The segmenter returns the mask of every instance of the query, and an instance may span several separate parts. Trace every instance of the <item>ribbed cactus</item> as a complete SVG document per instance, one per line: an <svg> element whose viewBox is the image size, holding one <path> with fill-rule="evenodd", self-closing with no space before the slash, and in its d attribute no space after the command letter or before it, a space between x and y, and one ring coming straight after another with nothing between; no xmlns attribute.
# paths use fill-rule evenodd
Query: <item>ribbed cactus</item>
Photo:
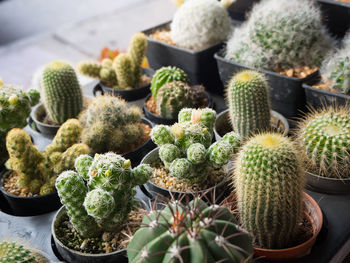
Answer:
<svg viewBox="0 0 350 263"><path fill-rule="evenodd" d="M192 107L192 102L190 96L190 87L186 83L179 81L175 81L164 84L158 91L156 101L157 111L161 117L175 119L182 108L188 107Z"/></svg>
<svg viewBox="0 0 350 263"><path fill-rule="evenodd" d="M42 73L41 90L43 101L49 117L55 123L61 124L67 120L67 119L77 117L83 107L83 99L82 92L75 71L69 64L58 61L54 61L46 66Z"/></svg>
<svg viewBox="0 0 350 263"><path fill-rule="evenodd" d="M244 232L238 227L236 219L227 208L216 205L209 206L198 198L188 204L184 205L176 201L169 202L163 210L152 211L149 215L144 216L141 228L137 230L127 248L127 252L128 258L131 263L142 262L150 262L154 263L169 262L231 262L235 263L242 262L252 262L253 253L252 240L248 233Z"/></svg>
<svg viewBox="0 0 350 263"><path fill-rule="evenodd" d="M93 237L97 236L104 231L112 232L119 231L128 218L129 213L132 209L134 204L133 198L136 192L134 189L135 186L145 183L152 174L152 169L147 165L141 165L131 170L131 162L116 154L110 152L105 154L97 155L93 158L87 155L82 155L76 160L75 164L77 171L81 174L71 171L64 172L56 179L56 187L62 203L65 207L71 222L76 230L84 237ZM83 181L87 180L87 187Z"/></svg>
<svg viewBox="0 0 350 263"><path fill-rule="evenodd" d="M305 175L300 154L292 141L288 138L276 133L262 133L250 139L243 146L235 161L235 169L233 177L237 197L237 201L240 218L242 224L255 238L256 244L264 248L285 248L294 244L299 225L302 220L303 207L302 202L302 195L305 182Z"/></svg>
<svg viewBox="0 0 350 263"><path fill-rule="evenodd" d="M80 120L83 128L82 135L82 142L88 145L94 153L100 153L110 151L119 153L123 153L124 149L136 142L143 136L144 132L141 121L141 109L135 106L128 107L125 101L119 98L111 96L100 96L95 98L89 106L80 116Z"/></svg>
<svg viewBox="0 0 350 263"><path fill-rule="evenodd" d="M178 9L173 18L171 25L171 37L174 43L179 46L188 49L199 50L207 48L220 42L225 41L231 32L231 25L229 16L225 6L220 2L216 0L190 0L192 1L187 1Z"/></svg>
<svg viewBox="0 0 350 263"><path fill-rule="evenodd" d="M299 123L297 133L297 140L299 145L305 154L305 159L308 171L324 177L344 179L342 178L350 178L349 168L350 170L350 110L346 107L336 107L332 106L324 109L320 109L309 114Z"/></svg>
<svg viewBox="0 0 350 263"><path fill-rule="evenodd" d="M3 263L50 263L49 259L30 249L16 242L5 241L1 241L0 244L0 262Z"/></svg>
<svg viewBox="0 0 350 263"><path fill-rule="evenodd" d="M228 84L226 101L229 109L229 114L233 130L237 132L240 136L243 139L257 132L267 130L270 128L270 113L269 100L267 92L268 86L266 79L262 74L254 71L243 71L233 76Z"/></svg>
<svg viewBox="0 0 350 263"><path fill-rule="evenodd" d="M166 83L176 81L181 81L185 83L189 83L189 80L187 74L182 70L180 68L168 66L169 67L163 67L157 70L154 75L152 79L151 86L151 92L154 99L157 99L157 95L160 88Z"/></svg>
<svg viewBox="0 0 350 263"><path fill-rule="evenodd" d="M269 0L262 1L254 6L247 22L235 30L227 44L226 58L250 66L258 68L265 68L270 70L285 69L307 66L312 67L319 67L326 53L332 48L333 44L329 36L323 26L320 11L313 1L303 0Z"/></svg>

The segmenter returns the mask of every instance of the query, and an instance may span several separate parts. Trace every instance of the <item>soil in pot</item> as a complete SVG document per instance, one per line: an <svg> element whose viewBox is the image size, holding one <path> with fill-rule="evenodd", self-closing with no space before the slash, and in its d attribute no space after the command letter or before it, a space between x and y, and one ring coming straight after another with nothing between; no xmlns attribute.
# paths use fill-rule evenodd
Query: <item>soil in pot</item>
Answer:
<svg viewBox="0 0 350 263"><path fill-rule="evenodd" d="M315 67L313 68L311 68L307 66L303 66L305 67L300 67L288 69L283 70L278 68L274 69L274 72L290 77L298 78L301 79L305 78L319 69Z"/></svg>
<svg viewBox="0 0 350 263"><path fill-rule="evenodd" d="M110 253L121 250L126 249L132 235L137 231L141 224L143 216L149 212L141 208L137 208L130 212L129 216L128 221L122 229L118 233L104 232L100 237L94 238L85 238L80 235L74 228L70 222L69 217L65 214L58 223L55 230L56 235L59 240L65 245L69 248L79 252L85 253L96 254Z"/></svg>

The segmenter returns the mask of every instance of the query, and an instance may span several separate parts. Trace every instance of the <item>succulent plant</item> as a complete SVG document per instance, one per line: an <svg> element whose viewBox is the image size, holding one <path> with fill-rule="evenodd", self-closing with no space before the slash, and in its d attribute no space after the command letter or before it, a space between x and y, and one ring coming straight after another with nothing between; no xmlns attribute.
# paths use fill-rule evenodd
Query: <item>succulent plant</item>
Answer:
<svg viewBox="0 0 350 263"><path fill-rule="evenodd" d="M349 174L350 164L350 110L346 107L339 107L331 106L331 107L315 110L307 115L304 120L300 121L298 125L297 136L297 141L304 154L304 159L307 165L307 170L320 176L332 178L337 178L341 179L346 178L350 178L350 172Z"/></svg>
<svg viewBox="0 0 350 263"><path fill-rule="evenodd" d="M51 120L56 123L61 124L68 119L77 117L83 107L83 95L74 69L67 63L59 61L54 61L46 66L42 73L41 86L41 92L44 104L48 115Z"/></svg>
<svg viewBox="0 0 350 263"><path fill-rule="evenodd" d="M255 132L267 130L270 128L270 112L269 101L267 92L268 86L267 82L264 76L258 72L246 70L238 73L233 76L228 84L226 101L228 105L230 118L233 130L237 132L240 136L243 139L255 133Z"/></svg>
<svg viewBox="0 0 350 263"><path fill-rule="evenodd" d="M294 242L302 217L303 208L302 201L302 195L305 182L304 170L300 153L292 141L288 138L276 133L262 133L251 138L244 144L235 161L235 170L233 176L234 184L236 191L237 201L240 218L242 224L255 238L255 242L258 246L269 249L285 248L289 246Z"/></svg>
<svg viewBox="0 0 350 263"><path fill-rule="evenodd" d="M297 0L293 1L285 0L269 0L262 1L254 6L247 22L235 30L227 44L226 58L256 68L263 68L271 70L292 68L305 66L314 67L319 67L325 55L333 46L332 40L323 27L320 12L313 1L303 0Z"/></svg>
<svg viewBox="0 0 350 263"><path fill-rule="evenodd" d="M82 142L88 145L94 153L101 153L111 151L119 153L123 153L124 150L140 140L144 133L144 128L141 119L141 109L135 106L128 107L125 101L119 98L111 96L100 96L95 98L86 110L79 117L83 128L82 133Z"/></svg>
<svg viewBox="0 0 350 263"><path fill-rule="evenodd" d="M47 258L32 250L22 245L17 242L7 241L1 241L0 244L0 262L3 263L48 263L49 261Z"/></svg>
<svg viewBox="0 0 350 263"><path fill-rule="evenodd" d="M152 169L147 165L143 164L133 169L131 167L131 162L114 153L110 152L105 154L96 154L94 158L87 155L80 155L74 163L79 174L73 171L65 171L56 179L56 187L62 203L65 207L71 223L78 232L84 237L96 237L103 231L114 232L119 231L128 218L129 213L132 209L134 205L135 186L145 183L152 173ZM84 180L88 183L86 188Z"/></svg>
<svg viewBox="0 0 350 263"><path fill-rule="evenodd" d="M154 99L157 99L157 95L160 88L165 84L169 82L177 81L181 81L188 84L189 80L187 75L184 71L179 68L170 66L166 67L163 67L157 70L154 75L152 79L151 86L151 92Z"/></svg>
<svg viewBox="0 0 350 263"><path fill-rule="evenodd" d="M252 262L253 254L253 250L251 237L237 226L237 221L228 209L224 207L216 205L209 206L198 198L185 205L177 201L169 202L164 209L152 211L149 215L144 216L141 228L137 230L127 248L127 254L130 262L150 262L154 263L169 262Z"/></svg>
<svg viewBox="0 0 350 263"><path fill-rule="evenodd" d="M100 62L94 61L82 61L77 64L77 70L82 74L89 77L95 78L99 78L100 76L100 71L102 68L102 66Z"/></svg>
<svg viewBox="0 0 350 263"><path fill-rule="evenodd" d="M186 49L201 50L216 44L227 39L227 38L231 32L231 25L229 16L225 6L220 2L216 0L192 0L186 2L178 9L173 18L171 25L171 38L175 44Z"/></svg>

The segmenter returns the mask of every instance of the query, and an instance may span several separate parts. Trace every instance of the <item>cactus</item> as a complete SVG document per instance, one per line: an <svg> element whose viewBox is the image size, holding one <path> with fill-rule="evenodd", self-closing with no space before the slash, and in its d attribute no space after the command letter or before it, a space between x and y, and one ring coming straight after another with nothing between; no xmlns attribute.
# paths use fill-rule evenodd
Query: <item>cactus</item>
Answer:
<svg viewBox="0 0 350 263"><path fill-rule="evenodd" d="M190 96L190 87L185 83L179 81L170 82L165 84L159 89L156 101L157 111L162 117L167 118L175 119L182 108L187 107L192 107L192 102Z"/></svg>
<svg viewBox="0 0 350 263"><path fill-rule="evenodd" d="M174 16L171 25L171 38L176 45L188 49L199 50L207 48L220 42L226 40L231 32L231 25L229 16L225 6L217 0L191 0L182 5L177 11Z"/></svg>
<svg viewBox="0 0 350 263"><path fill-rule="evenodd" d="M151 263L171 262L252 262L253 250L251 237L237 226L236 220L227 208L216 205L209 206L199 199L195 199L185 206L176 201L169 202L164 209L152 211L149 215L144 216L141 228L137 230L127 248L127 253L129 261L133 263L140 262L153 262Z"/></svg>
<svg viewBox="0 0 350 263"><path fill-rule="evenodd" d="M163 67L157 70L154 75L152 79L151 86L151 92L154 99L157 99L157 95L160 88L166 83L174 81L181 81L188 84L189 80L187 74L182 70L180 68L168 66L169 67Z"/></svg>
<svg viewBox="0 0 350 263"><path fill-rule="evenodd" d="M306 116L304 120L300 121L298 125L297 136L297 141L305 156L304 158L306 162L308 171L324 177L344 179L345 178L350 178L349 170L350 166L350 110L346 107L338 107L332 106L327 108L315 110Z"/></svg>
<svg viewBox="0 0 350 263"><path fill-rule="evenodd" d="M99 78L100 76L100 72L102 68L102 67L101 63L94 61L82 61L77 64L77 70L82 74L89 77L95 78Z"/></svg>
<svg viewBox="0 0 350 263"><path fill-rule="evenodd" d="M34 251L31 250L16 242L5 241L1 241L0 244L0 262L3 263L46 263L50 262L47 258Z"/></svg>
<svg viewBox="0 0 350 263"><path fill-rule="evenodd" d="M130 89L134 87L135 81L135 76L133 72L133 62L131 56L128 54L119 54L115 59L113 63L113 66L115 70L117 76L118 82L118 87L121 89Z"/></svg>
<svg viewBox="0 0 350 263"><path fill-rule="evenodd" d="M144 33L139 32L134 35L131 40L129 45L128 52L131 58L133 67L133 73L135 81L134 85L136 85L140 78L142 71L141 65L145 55L147 48L147 43L148 45L147 39Z"/></svg>
<svg viewBox="0 0 350 263"><path fill-rule="evenodd" d="M268 96L267 92L268 86L267 82L264 76L258 72L246 70L239 73L233 76L228 85L226 101L228 105L230 119L232 124L233 130L237 132L240 136L243 139L257 132L267 130L270 128L270 110Z"/></svg>
<svg viewBox="0 0 350 263"><path fill-rule="evenodd" d="M255 237L255 241L258 246L269 249L286 248L293 244L300 223L302 219L303 206L302 205L302 195L305 182L304 171L300 154L292 141L288 138L276 133L261 133L248 140L242 148L235 161L235 169L233 178L236 191L239 214L242 225Z"/></svg>
<svg viewBox="0 0 350 263"><path fill-rule="evenodd" d="M102 231L114 232L119 231L128 218L128 215L134 205L133 198L136 192L133 187L145 183L152 174L152 169L147 165L141 165L131 170L131 162L116 154L110 152L105 154L97 155L93 158L86 155L82 155L76 159L75 164L77 170L83 174L79 174L73 171L65 171L56 179L56 187L62 203L65 207L71 222L76 230L84 237L97 237ZM86 188L84 180L88 181Z"/></svg>
<svg viewBox="0 0 350 263"><path fill-rule="evenodd" d="M297 0L293 1L285 0L269 0L261 2L254 6L248 20L239 28L235 30L227 44L226 58L256 68L264 68L269 70L286 69L306 66L313 67L319 67L326 53L333 48L333 42L323 26L320 11L312 1L304 0Z"/></svg>
<svg viewBox="0 0 350 263"><path fill-rule="evenodd" d="M142 137L144 132L141 120L141 109L135 106L128 107L125 101L119 98L110 96L100 96L95 98L86 110L79 117L83 128L82 135L82 142L88 145L93 153L100 153L110 151L121 153L131 145L137 142Z"/></svg>
<svg viewBox="0 0 350 263"><path fill-rule="evenodd" d="M55 61L47 65L43 71L41 85L41 89L44 105L51 120L56 123L61 124L67 120L67 119L77 117L81 111L83 106L83 98L81 89L74 69L68 64L59 61Z"/></svg>

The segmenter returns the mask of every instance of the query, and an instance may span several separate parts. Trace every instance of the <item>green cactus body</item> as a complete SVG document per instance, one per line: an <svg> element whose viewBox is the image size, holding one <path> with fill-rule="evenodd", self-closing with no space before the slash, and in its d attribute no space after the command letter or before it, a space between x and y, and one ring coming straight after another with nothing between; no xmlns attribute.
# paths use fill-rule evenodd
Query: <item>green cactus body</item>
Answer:
<svg viewBox="0 0 350 263"><path fill-rule="evenodd" d="M143 33L139 32L134 35L131 40L129 46L128 52L131 58L133 67L134 81L135 79L134 85L136 85L140 78L142 71L141 65L146 53L147 47L148 42L147 41L146 35Z"/></svg>
<svg viewBox="0 0 350 263"><path fill-rule="evenodd" d="M238 208L242 225L253 235L258 246L269 249L286 248L293 244L300 223L302 219L303 206L302 205L302 195L305 182L304 172L300 155L292 141L288 138L276 133L263 133L253 137L243 146L236 159L235 164L235 171L233 177L237 198Z"/></svg>
<svg viewBox="0 0 350 263"><path fill-rule="evenodd" d="M186 83L179 81L175 81L173 82L169 82L164 84L158 91L156 102L157 110L160 116L167 118L175 119L182 108L186 107L190 107L192 103L189 95L190 87Z"/></svg>
<svg viewBox="0 0 350 263"><path fill-rule="evenodd" d="M176 81L180 81L188 84L189 80L187 74L182 70L178 68L169 66L167 67L163 67L157 70L154 75L152 79L151 86L151 92L155 100L156 98L157 100L157 95L160 88L166 83Z"/></svg>
<svg viewBox="0 0 350 263"><path fill-rule="evenodd" d="M42 77L41 86L43 101L49 117L50 117L53 122L60 124L64 123L68 119L77 117L83 107L83 98L81 89L74 69L69 65L63 62L56 61L47 65L43 72Z"/></svg>
<svg viewBox="0 0 350 263"><path fill-rule="evenodd" d="M191 121L195 123L199 122L205 126L211 131L212 131L216 120L216 112L213 110L209 108L200 109L196 109L184 108L179 112L178 117L178 122L181 123Z"/></svg>
<svg viewBox="0 0 350 263"><path fill-rule="evenodd" d="M319 110L309 114L304 120L299 123L299 127L297 133L297 139L298 143L305 154L305 159L308 171L324 177L337 178L342 179L350 177L349 171L350 167L350 110L346 107L331 107Z"/></svg>
<svg viewBox="0 0 350 263"><path fill-rule="evenodd" d="M204 145L207 149L210 145L212 140L212 134L205 126L200 123L184 122L186 123L179 123L175 124L172 126L172 130L176 133L178 133L176 137L175 144L176 145L185 152L186 151L188 147L195 143L200 143Z"/></svg>
<svg viewBox="0 0 350 263"><path fill-rule="evenodd" d="M196 199L187 205L183 205L179 202L171 202L162 210L154 211L143 218L142 226L134 235L127 248L128 257L130 262L150 262L154 263L169 262L245 262L251 262L253 251L251 237L246 233L240 230L234 217L227 208L221 207L216 205L210 206L206 205L203 201Z"/></svg>
<svg viewBox="0 0 350 263"><path fill-rule="evenodd" d="M181 158L182 154L180 149L176 146L172 144L165 144L161 146L160 147L159 152L159 156L162 161L166 167L169 167L169 164L178 158Z"/></svg>
<svg viewBox="0 0 350 263"><path fill-rule="evenodd" d="M114 60L113 64L113 68L115 69L118 81L118 87L121 89L130 89L134 87L135 81L135 77L133 73L133 62L130 56L131 55L124 53L126 54L121 54L117 56Z"/></svg>
<svg viewBox="0 0 350 263"><path fill-rule="evenodd" d="M47 258L34 251L31 250L16 242L2 241L0 243L0 263L48 263L49 261Z"/></svg>
<svg viewBox="0 0 350 263"><path fill-rule="evenodd" d="M115 86L118 84L117 77L115 70L111 67L102 67L100 71L99 76L100 80L108 86L111 87Z"/></svg>
<svg viewBox="0 0 350 263"><path fill-rule="evenodd" d="M193 144L187 148L187 159L194 164L200 164L205 162L207 157L207 150L204 145L203 145L199 143L194 143L196 144Z"/></svg>
<svg viewBox="0 0 350 263"><path fill-rule="evenodd" d="M89 169L93 161L93 158L90 156L86 154L82 155L80 155L75 161L75 168L79 175L86 181L88 181L89 177L88 173L89 171ZM77 160L78 158L78 162Z"/></svg>
<svg viewBox="0 0 350 263"><path fill-rule="evenodd" d="M165 144L173 144L175 141L175 137L172 132L169 126L163 125L156 125L152 130L151 135L151 139L159 146L161 146Z"/></svg>
<svg viewBox="0 0 350 263"><path fill-rule="evenodd" d="M94 61L83 61L78 63L77 68L78 72L86 76L93 78L99 78L100 76L100 71L102 68L102 67L101 63Z"/></svg>
<svg viewBox="0 0 350 263"><path fill-rule="evenodd" d="M229 114L233 129L235 131L240 135L242 139L246 138L251 135L257 132L267 130L270 128L270 109L267 91L268 85L263 75L254 71L243 71L233 76L229 83L227 91L227 98L226 98L229 110Z"/></svg>

